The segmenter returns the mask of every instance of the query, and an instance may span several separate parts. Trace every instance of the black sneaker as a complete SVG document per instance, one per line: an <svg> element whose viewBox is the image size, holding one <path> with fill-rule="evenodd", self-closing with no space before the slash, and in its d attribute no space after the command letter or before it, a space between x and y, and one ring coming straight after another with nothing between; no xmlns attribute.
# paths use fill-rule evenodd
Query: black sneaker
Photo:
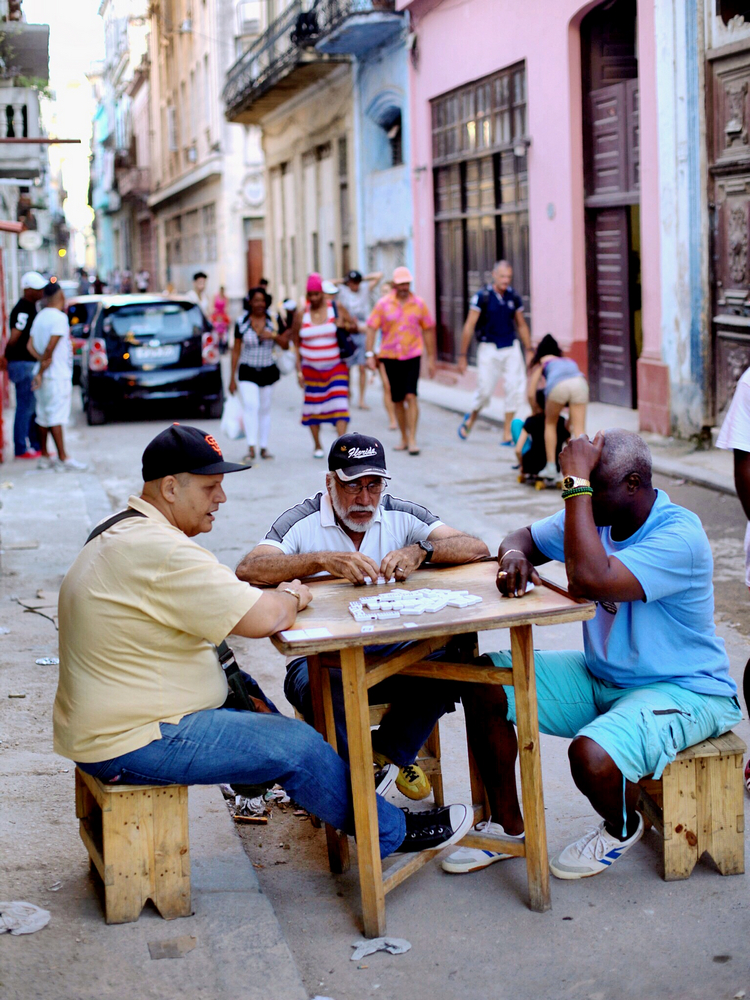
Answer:
<svg viewBox="0 0 750 1000"><path fill-rule="evenodd" d="M396 852L407 853L438 849L452 845L463 838L473 825L473 809L465 804L455 804L421 812L412 812L404 810L406 817L406 836Z"/></svg>
<svg viewBox="0 0 750 1000"><path fill-rule="evenodd" d="M386 794L393 784L399 773L399 769L397 765L391 763L387 763L381 768L376 768L374 773L376 793L382 796Z"/></svg>

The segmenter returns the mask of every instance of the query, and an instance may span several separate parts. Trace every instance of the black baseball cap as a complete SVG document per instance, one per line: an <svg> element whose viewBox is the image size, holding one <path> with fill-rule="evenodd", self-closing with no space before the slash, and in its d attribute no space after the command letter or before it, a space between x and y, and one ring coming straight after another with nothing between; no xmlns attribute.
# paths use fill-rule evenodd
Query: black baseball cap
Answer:
<svg viewBox="0 0 750 1000"><path fill-rule="evenodd" d="M362 282L362 275L359 271L355 270L350 270L346 276L346 281L357 282Z"/></svg>
<svg viewBox="0 0 750 1000"><path fill-rule="evenodd" d="M388 479L392 477L387 473L384 448L381 442L375 438L355 433L340 436L331 447L328 459L328 469L336 473L339 479L345 482L368 475L375 475Z"/></svg>
<svg viewBox="0 0 750 1000"><path fill-rule="evenodd" d="M176 423L159 434L146 446L142 458L142 472L144 483L180 473L190 473L198 475L215 475L243 471L251 466L224 461L220 447L213 436L195 427Z"/></svg>

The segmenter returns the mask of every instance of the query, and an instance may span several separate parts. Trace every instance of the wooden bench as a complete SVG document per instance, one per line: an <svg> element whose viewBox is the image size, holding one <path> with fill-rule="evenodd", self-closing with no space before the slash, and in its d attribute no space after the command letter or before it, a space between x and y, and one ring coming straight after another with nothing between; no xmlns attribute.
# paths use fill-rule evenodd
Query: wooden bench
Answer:
<svg viewBox="0 0 750 1000"><path fill-rule="evenodd" d="M75 768L76 808L80 835L88 851L92 871L96 872L103 885L105 917L108 924L136 921L149 898L163 917L169 919L191 915L190 861L188 825L188 787L181 785L158 786L105 784Z"/></svg>
<svg viewBox="0 0 750 1000"><path fill-rule="evenodd" d="M744 802L743 755L747 749L744 741L731 731L685 749L666 767L660 780L647 777L640 781L641 792L639 806L648 824L655 826L663 838L664 879L668 881L688 878L699 858L707 851L722 875L742 874L744 870Z"/></svg>

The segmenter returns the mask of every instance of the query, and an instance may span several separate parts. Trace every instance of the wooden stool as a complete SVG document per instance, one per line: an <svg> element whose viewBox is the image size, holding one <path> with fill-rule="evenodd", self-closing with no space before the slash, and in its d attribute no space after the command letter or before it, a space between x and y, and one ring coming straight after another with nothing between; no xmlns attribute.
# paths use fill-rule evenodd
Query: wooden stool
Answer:
<svg viewBox="0 0 750 1000"><path fill-rule="evenodd" d="M699 858L707 851L723 875L743 874L744 870L744 802L743 755L747 749L744 741L731 731L719 737L709 739L684 750L666 767L660 780L647 777L640 780L641 794L638 808L643 812L644 818L662 834L664 855L664 879L668 881L688 878Z"/></svg>
<svg viewBox="0 0 750 1000"><path fill-rule="evenodd" d="M96 870L104 886L104 903L106 923L111 924L136 921L149 897L163 918L170 919L191 915L190 861L188 827L188 788L182 785L157 786L105 784L76 768L76 809L80 835L88 851L92 870Z"/></svg>

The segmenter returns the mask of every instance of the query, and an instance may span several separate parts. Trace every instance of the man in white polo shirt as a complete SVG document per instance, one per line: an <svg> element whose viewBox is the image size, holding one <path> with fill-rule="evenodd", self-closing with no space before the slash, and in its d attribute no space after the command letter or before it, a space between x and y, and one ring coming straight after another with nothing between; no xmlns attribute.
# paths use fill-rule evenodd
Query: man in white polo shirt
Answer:
<svg viewBox="0 0 750 1000"><path fill-rule="evenodd" d="M464 564L482 559L490 554L483 541L446 525L424 506L383 493L389 477L383 445L375 438L353 433L341 436L331 446L325 490L287 510L274 522L262 542L239 562L237 577L254 585L273 585L291 576L300 578L326 573L358 585L381 576L401 582L423 563ZM398 764L397 788L410 799L423 799L430 793L429 779L413 761L441 715L452 710L459 695L454 685L395 676L370 689L370 699L374 704L389 703L390 709L373 735L376 765ZM307 662L303 657L288 664L285 685L286 698L311 722L312 712ZM346 758L347 750L340 672L330 671L339 750Z"/></svg>
<svg viewBox="0 0 750 1000"><path fill-rule="evenodd" d="M72 377L73 365L69 326L64 292L57 282L51 282L44 288L41 307L32 324L30 334L30 350L39 360L39 369L33 384L36 396L36 419L39 430L41 456L38 462L39 468L51 468L54 464L48 450L48 431L52 437L57 450L59 463L62 468L73 471L86 469L86 465L75 460L67 454L64 443L63 429L70 417L72 394Z"/></svg>

